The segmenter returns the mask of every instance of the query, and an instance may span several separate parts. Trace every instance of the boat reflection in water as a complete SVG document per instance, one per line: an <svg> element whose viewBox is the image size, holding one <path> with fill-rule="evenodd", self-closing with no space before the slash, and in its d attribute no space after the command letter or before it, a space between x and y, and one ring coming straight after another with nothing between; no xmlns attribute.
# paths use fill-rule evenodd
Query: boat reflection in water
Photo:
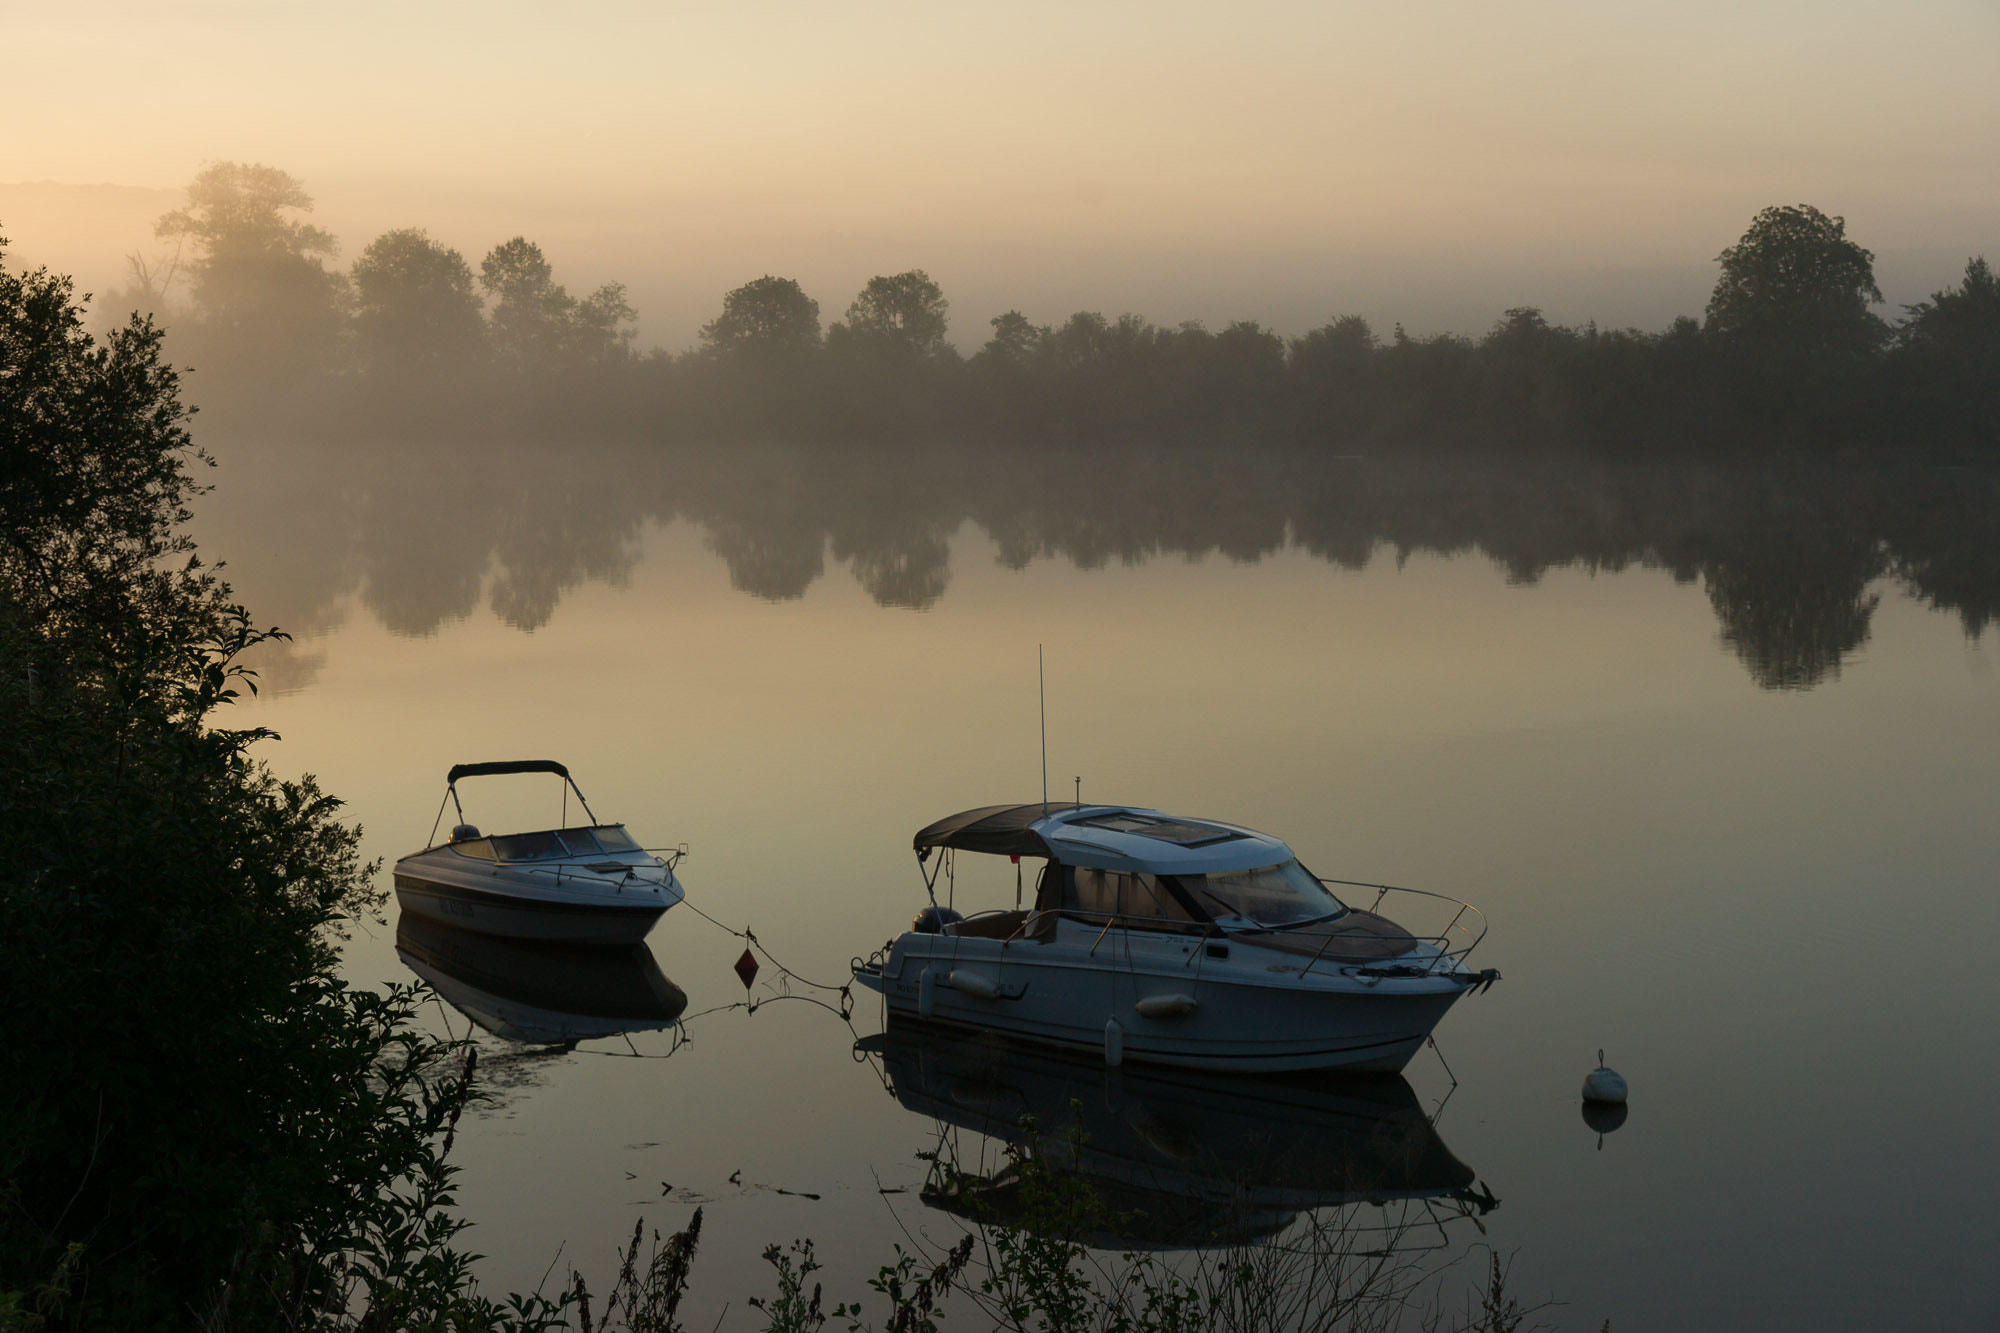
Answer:
<svg viewBox="0 0 2000 1333"><path fill-rule="evenodd" d="M1491 1210L1498 1202L1444 1144L1401 1075L1318 1073L1256 1078L1159 1067L1106 1068L1099 1060L916 1024L893 1022L883 1035L863 1039L860 1050L881 1055L890 1088L903 1107L938 1122L949 1171L935 1172L923 1192L925 1203L981 1223L1022 1224L1032 1203L1022 1198L1022 1159L1032 1151L1046 1170L1079 1181L1095 1196L1105 1231L1083 1239L1094 1247L1197 1249L1241 1245L1285 1231L1305 1214L1342 1205L1418 1202L1418 1214L1382 1222L1389 1232ZM1005 1165L988 1172L954 1159L953 1129L972 1131L1008 1146ZM1358 1226L1348 1223L1341 1233L1351 1241Z"/></svg>
<svg viewBox="0 0 2000 1333"><path fill-rule="evenodd" d="M686 994L662 973L645 944L603 945L558 944L474 934L405 911L397 922L397 953L407 967L480 1028L508 1041L541 1045L572 1045L581 1041L672 1027L687 1006Z"/></svg>

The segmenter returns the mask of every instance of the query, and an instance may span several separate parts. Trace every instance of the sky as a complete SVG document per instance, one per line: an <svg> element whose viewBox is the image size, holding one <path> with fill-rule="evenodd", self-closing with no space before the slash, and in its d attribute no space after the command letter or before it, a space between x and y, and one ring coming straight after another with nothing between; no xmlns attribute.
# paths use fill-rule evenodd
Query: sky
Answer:
<svg viewBox="0 0 2000 1333"><path fill-rule="evenodd" d="M1479 331L1511 305L1540 305L1555 320L1655 327L1704 303L1717 255L1765 204L1806 202L1847 218L1851 235L1872 249L1892 308L1954 279L1971 253L2000 253L2000 4L1993 0L1513 3L1136 3L328 4L0 2L10 64L0 99L0 232L13 238L13 260L56 264L101 287L117 279L125 252L159 249L147 226L206 161L265 161L304 180L347 260L388 227L420 225L472 258L517 232L540 242L572 290L625 280L648 343L685 347L729 288L767 272L798 277L832 319L872 274L924 267L953 299L954 338L976 347L991 316L1013 307L1044 323L1081 309L1138 312L1158 321L1255 319L1293 334L1348 311L1417 332Z"/></svg>

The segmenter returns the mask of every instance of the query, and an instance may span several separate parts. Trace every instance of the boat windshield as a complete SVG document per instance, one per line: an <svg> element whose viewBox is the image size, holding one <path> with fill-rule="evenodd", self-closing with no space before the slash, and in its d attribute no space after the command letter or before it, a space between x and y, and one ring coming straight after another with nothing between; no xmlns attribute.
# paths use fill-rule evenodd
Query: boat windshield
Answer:
<svg viewBox="0 0 2000 1333"><path fill-rule="evenodd" d="M1343 913L1348 909L1295 859L1281 864L1241 871L1177 876L1178 882L1200 902L1227 915L1245 919L1261 927L1274 928L1293 926Z"/></svg>
<svg viewBox="0 0 2000 1333"><path fill-rule="evenodd" d="M526 861L578 856L597 856L607 852L639 851L636 843L621 826L600 826L492 837L490 842L499 859L506 861Z"/></svg>
<svg viewBox="0 0 2000 1333"><path fill-rule="evenodd" d="M600 826L593 830L597 840L606 852L636 851L641 850L637 843L622 826Z"/></svg>
<svg viewBox="0 0 2000 1333"><path fill-rule="evenodd" d="M522 861L559 858L570 854L555 831L497 836L490 839L499 859L506 861Z"/></svg>

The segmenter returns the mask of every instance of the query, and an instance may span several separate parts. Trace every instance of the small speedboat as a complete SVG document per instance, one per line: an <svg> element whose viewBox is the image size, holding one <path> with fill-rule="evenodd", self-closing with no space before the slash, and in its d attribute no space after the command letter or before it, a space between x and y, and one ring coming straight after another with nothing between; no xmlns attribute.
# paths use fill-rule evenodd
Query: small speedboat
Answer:
<svg viewBox="0 0 2000 1333"><path fill-rule="evenodd" d="M889 1011L1102 1054L1110 1066L1129 1061L1252 1072L1328 1069L1400 1071L1459 997L1498 979L1498 972L1471 970L1466 960L1486 932L1482 915L1460 900L1418 890L1319 879L1277 838L1238 826L1128 806L1027 804L983 807L942 819L915 834L914 845L930 902L907 931L853 967L856 982L882 994ZM955 908L955 856L962 852L1042 860L1033 905L962 916ZM1375 911L1391 893L1449 915L1434 935L1415 934ZM1375 895L1365 909L1339 895L1356 891Z"/></svg>
<svg viewBox="0 0 2000 1333"><path fill-rule="evenodd" d="M402 910L478 933L550 941L609 944L642 940L661 915L684 897L674 871L686 849L676 847L663 857L639 845L621 824L599 823L564 765L543 759L454 765L447 775L447 796L460 818L447 840L401 858L394 867L395 888ZM489 836L465 821L455 784L468 776L549 772L561 778L575 794L589 823L529 832Z"/></svg>

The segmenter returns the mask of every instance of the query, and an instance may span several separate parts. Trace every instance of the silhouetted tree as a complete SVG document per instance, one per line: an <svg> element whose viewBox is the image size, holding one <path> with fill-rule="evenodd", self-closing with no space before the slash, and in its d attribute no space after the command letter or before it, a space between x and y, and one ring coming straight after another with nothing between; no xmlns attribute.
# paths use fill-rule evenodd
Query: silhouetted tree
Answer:
<svg viewBox="0 0 2000 1333"><path fill-rule="evenodd" d="M321 262L337 252L333 235L292 215L310 212L314 203L299 181L283 171L265 165L224 162L205 167L188 187L186 206L163 215L155 226L159 236L182 238L191 245L192 298L204 346L222 353L231 368L263 370L330 366L341 321L342 280Z"/></svg>
<svg viewBox="0 0 2000 1333"><path fill-rule="evenodd" d="M1346 314L1292 341L1289 350L1289 365L1302 424L1310 430L1348 437L1360 431L1373 415L1378 341L1365 317Z"/></svg>
<svg viewBox="0 0 2000 1333"><path fill-rule="evenodd" d="M480 283L495 303L488 319L496 355L521 367L548 374L566 362L599 363L628 357L631 331L625 326L637 317L625 298L624 284L607 283L579 302L553 280L553 269L538 246L518 236L494 248L482 261Z"/></svg>
<svg viewBox="0 0 2000 1333"><path fill-rule="evenodd" d="M1051 332L1046 326L1036 326L1017 310L1011 310L989 321L994 333L974 360L986 359L990 365L1025 371Z"/></svg>
<svg viewBox="0 0 2000 1333"><path fill-rule="evenodd" d="M1791 358L1864 355L1881 347L1889 332L1886 325L1868 306L1883 299L1872 272L1873 253L1846 238L1844 218L1827 216L1809 205L1768 207L1759 213L1738 243L1719 254L1722 272L1707 307L1705 329L1710 334L1776 350Z"/></svg>
<svg viewBox="0 0 2000 1333"><path fill-rule="evenodd" d="M1935 293L1929 300L1907 307L1907 319L1897 333L1904 381L1909 387L1927 424L1990 442L2000 438L2000 281L1982 256L1969 260L1960 286Z"/></svg>
<svg viewBox="0 0 2000 1333"><path fill-rule="evenodd" d="M484 328L481 306L469 265L457 251L436 243L420 228L389 231L370 243L353 265L356 343L361 365L378 373L412 373L466 366L479 352Z"/></svg>
<svg viewBox="0 0 2000 1333"><path fill-rule="evenodd" d="M765 275L725 294L722 313L700 330L704 350L714 356L747 359L766 364L792 361L818 348L822 339L818 303L807 295L796 280Z"/></svg>
<svg viewBox="0 0 2000 1333"><path fill-rule="evenodd" d="M895 275L872 277L846 311L846 334L873 350L930 358L950 353L946 340L948 303L939 286L923 270L913 270Z"/></svg>

